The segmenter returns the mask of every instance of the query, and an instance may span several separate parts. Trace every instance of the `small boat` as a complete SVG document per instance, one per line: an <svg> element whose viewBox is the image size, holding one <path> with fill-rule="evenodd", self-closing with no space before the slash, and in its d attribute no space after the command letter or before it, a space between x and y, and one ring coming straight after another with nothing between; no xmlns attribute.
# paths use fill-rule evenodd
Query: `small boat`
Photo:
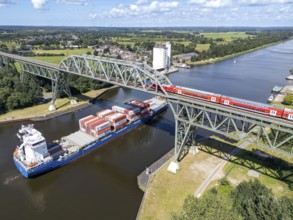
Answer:
<svg viewBox="0 0 293 220"><path fill-rule="evenodd" d="M271 103L274 99L274 97L272 93L267 100L267 102Z"/></svg>
<svg viewBox="0 0 293 220"><path fill-rule="evenodd" d="M287 80L293 80L293 75L288 75L290 76L286 77Z"/></svg>

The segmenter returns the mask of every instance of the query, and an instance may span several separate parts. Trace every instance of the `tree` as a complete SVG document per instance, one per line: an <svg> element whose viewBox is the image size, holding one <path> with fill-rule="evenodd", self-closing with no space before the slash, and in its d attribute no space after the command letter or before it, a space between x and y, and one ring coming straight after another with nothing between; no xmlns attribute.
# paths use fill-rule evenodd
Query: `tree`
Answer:
<svg viewBox="0 0 293 220"><path fill-rule="evenodd" d="M236 210L243 216L245 220L255 220L262 219L266 220L288 219L292 219L292 213L291 209L293 208L291 198L290 202L281 208L280 203L288 202L288 200L283 197L284 201L276 199L273 194L272 191L255 179L254 181L244 182L240 183L232 193L233 203Z"/></svg>
<svg viewBox="0 0 293 220"><path fill-rule="evenodd" d="M283 100L283 103L286 105L293 105L293 95L286 95Z"/></svg>
<svg viewBox="0 0 293 220"><path fill-rule="evenodd" d="M290 70L291 75L293 75L293 69Z"/></svg>
<svg viewBox="0 0 293 220"><path fill-rule="evenodd" d="M173 220L196 220L209 219L234 220L241 219L239 214L233 210L231 202L228 197L223 196L218 194L215 188L209 192L201 198L195 198L194 196L190 195L185 199L181 213L171 215Z"/></svg>

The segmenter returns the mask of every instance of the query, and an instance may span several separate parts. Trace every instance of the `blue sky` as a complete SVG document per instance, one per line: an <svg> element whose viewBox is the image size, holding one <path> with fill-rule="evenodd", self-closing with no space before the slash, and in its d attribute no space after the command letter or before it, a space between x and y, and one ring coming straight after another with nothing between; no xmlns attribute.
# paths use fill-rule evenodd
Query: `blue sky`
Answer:
<svg viewBox="0 0 293 220"><path fill-rule="evenodd" d="M124 1L112 0L13 0L0 0L0 25L26 25L75 26L101 26L130 27L134 26L145 27L184 26L293 26L293 0L126 0Z"/></svg>

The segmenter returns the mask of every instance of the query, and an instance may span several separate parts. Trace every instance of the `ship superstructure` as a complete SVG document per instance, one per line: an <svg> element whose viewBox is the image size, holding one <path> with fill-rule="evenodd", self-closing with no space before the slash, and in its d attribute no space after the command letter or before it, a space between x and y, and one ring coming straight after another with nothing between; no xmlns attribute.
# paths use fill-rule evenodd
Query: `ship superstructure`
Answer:
<svg viewBox="0 0 293 220"><path fill-rule="evenodd" d="M32 124L31 124L24 126L23 124L21 128L20 128L17 134L21 142L21 144L16 150L14 154L14 156L18 158L24 166L32 167L40 163L48 162L48 161L52 160L52 158L49 153L48 150L46 141L42 133L35 129Z"/></svg>

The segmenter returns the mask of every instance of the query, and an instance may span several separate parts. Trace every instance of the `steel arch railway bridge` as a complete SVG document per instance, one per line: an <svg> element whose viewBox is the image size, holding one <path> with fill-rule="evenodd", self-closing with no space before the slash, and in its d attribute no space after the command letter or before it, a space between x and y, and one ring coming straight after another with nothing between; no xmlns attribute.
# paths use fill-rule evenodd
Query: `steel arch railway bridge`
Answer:
<svg viewBox="0 0 293 220"><path fill-rule="evenodd" d="M183 150L191 146L195 145L195 136L198 128L205 129L228 137L237 140L246 140L252 143L266 148L293 156L293 121L283 119L260 114L245 110L232 108L228 106L221 105L214 103L166 92L161 86L163 84L172 85L169 79L164 75L155 71L145 64L131 62L107 58L83 55L73 55L61 61L60 65L52 64L20 56L0 52L0 65L8 65L15 62L19 64L21 73L28 73L43 77L52 80L52 87L54 92L53 103L54 104L58 90L62 89L70 96L70 91L66 79L66 74L72 74L87 77L92 79L146 92L155 95L164 96L167 100L174 115L175 125L175 158L178 160ZM159 86L154 89L150 84L155 83Z"/></svg>

